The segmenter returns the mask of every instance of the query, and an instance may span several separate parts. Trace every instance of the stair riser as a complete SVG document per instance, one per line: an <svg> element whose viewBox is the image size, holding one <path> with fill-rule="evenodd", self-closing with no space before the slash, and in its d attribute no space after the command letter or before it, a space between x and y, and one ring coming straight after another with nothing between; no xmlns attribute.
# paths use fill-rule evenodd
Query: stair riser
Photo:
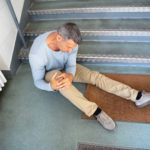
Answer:
<svg viewBox="0 0 150 150"><path fill-rule="evenodd" d="M136 65L138 64L131 64L125 63L127 64L119 63L97 63L77 62L78 63L82 65L91 69L91 70L95 70L100 72L103 73L108 73L123 74L129 74L144 75L150 75L150 64L147 65L143 64L139 65L141 64ZM22 59L21 61L24 63L29 63L29 60L27 59Z"/></svg>
<svg viewBox="0 0 150 150"><path fill-rule="evenodd" d="M119 4L123 5L123 6L128 4L129 5L134 5L132 4L136 5L140 5L143 4L144 6L150 4L149 0L131 0L133 1L129 0L112 0L114 1L110 0L101 0L98 2L102 5L103 4L104 5L108 4L107 5L111 6L112 5L117 5L115 4L121 5ZM79 2L83 2L80 0L31 0L34 2L75 2L73 1ZM87 2L87 1L90 2L88 1L94 2L95 1L95 2L98 0L84 0Z"/></svg>
<svg viewBox="0 0 150 150"><path fill-rule="evenodd" d="M130 65L132 64L127 64L121 63L123 64L119 63L120 64L116 63L87 63L77 62L80 63L82 65L83 65L93 70L99 71L99 72L103 73L107 73L122 74L130 74L145 75L150 75L150 65L143 65L141 64L142 65L137 64L139 65L134 64Z"/></svg>

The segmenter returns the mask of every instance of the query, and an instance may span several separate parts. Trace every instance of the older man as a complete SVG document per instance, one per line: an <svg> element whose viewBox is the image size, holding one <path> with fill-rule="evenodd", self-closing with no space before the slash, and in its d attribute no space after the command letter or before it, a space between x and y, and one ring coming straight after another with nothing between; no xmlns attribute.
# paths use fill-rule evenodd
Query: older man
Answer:
<svg viewBox="0 0 150 150"><path fill-rule="evenodd" d="M31 48L29 56L29 60L31 67L33 77L35 86L41 90L50 91L58 91L64 96L71 101L71 102L88 116L94 115L100 123L104 128L110 130L114 130L116 126L115 122L100 108L93 102L88 101L79 90L75 88L72 84L72 82L76 82L87 83L95 85L103 90L108 92L119 96L132 101L136 104L137 107L141 107L145 106L150 103L150 94L138 91L128 86L117 81L115 81L103 75L98 72L89 70L89 69L76 63L76 57L78 50L78 45L81 41L81 36L80 31L77 25L73 23L67 23L60 26L57 31L53 31L47 32L39 36L35 39Z"/></svg>

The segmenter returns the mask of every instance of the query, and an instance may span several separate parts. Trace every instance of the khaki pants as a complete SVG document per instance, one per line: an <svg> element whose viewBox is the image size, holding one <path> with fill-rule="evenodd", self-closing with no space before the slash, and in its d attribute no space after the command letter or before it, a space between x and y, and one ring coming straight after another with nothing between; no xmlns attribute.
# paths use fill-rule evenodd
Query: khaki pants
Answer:
<svg viewBox="0 0 150 150"><path fill-rule="evenodd" d="M103 90L129 100L135 101L138 91L124 84L117 81L111 79L103 75L96 71L92 71L85 67L81 65L77 64L76 68L76 72L73 82L88 83L94 85L99 88ZM82 111L88 116L91 116L95 112L98 107L96 103L88 101L89 100L85 98L81 92L72 85L67 89L59 91L63 96L70 100L74 105ZM51 77L53 76L55 72L59 72L58 73L59 76L62 72L57 70L53 70L46 73L45 77L45 81L50 82Z"/></svg>

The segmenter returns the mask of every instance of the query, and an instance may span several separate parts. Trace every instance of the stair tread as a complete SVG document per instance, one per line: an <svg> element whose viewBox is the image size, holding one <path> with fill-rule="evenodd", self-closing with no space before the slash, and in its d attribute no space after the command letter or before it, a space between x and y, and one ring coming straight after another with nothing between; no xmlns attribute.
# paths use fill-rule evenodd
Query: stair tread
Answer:
<svg viewBox="0 0 150 150"><path fill-rule="evenodd" d="M138 7L142 7L146 6L146 7L150 6L150 1L148 0L131 0L133 1L129 0L104 0L98 1L100 0L95 0L77 1L79 0L73 1L64 0L62 1L55 1L39 2L34 2L30 8L29 10L38 10L51 9L55 9L72 8L82 8L99 7L127 7L131 6Z"/></svg>
<svg viewBox="0 0 150 150"><path fill-rule="evenodd" d="M150 43L146 43L130 42L106 42L88 41L84 41L79 45L79 49L78 54L82 56L82 54L84 54L88 56L102 56L100 55L107 56L118 56L122 57L139 58L149 58L150 56L150 50L149 52ZM28 43L28 48L27 50L23 48L22 49L21 53L29 53L31 45L32 45L32 41L31 41L29 42Z"/></svg>
<svg viewBox="0 0 150 150"><path fill-rule="evenodd" d="M122 31L150 31L150 19L83 19L77 19L75 20L58 20L32 21L28 22L28 23L24 30L24 33L42 33L48 31L57 29L60 25L65 23L68 22L72 22L76 23L79 27L81 31L103 31L107 30Z"/></svg>

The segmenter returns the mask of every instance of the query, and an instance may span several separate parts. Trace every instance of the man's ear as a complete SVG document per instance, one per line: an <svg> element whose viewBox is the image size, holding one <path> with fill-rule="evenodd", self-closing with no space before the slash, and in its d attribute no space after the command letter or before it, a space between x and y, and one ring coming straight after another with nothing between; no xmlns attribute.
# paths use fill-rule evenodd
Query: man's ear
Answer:
<svg viewBox="0 0 150 150"><path fill-rule="evenodd" d="M62 36L59 34L57 34L56 38L58 42L59 40L59 42L63 40Z"/></svg>

